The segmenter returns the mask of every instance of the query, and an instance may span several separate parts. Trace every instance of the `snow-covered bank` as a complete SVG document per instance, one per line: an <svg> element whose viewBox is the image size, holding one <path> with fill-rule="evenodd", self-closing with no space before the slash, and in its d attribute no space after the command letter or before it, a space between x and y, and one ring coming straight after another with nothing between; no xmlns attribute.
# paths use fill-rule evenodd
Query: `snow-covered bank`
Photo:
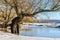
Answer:
<svg viewBox="0 0 60 40"><path fill-rule="evenodd" d="M0 40L60 40L60 38L50 38L38 37L32 37L24 36L18 35L20 36L9 33L5 33L0 31Z"/></svg>

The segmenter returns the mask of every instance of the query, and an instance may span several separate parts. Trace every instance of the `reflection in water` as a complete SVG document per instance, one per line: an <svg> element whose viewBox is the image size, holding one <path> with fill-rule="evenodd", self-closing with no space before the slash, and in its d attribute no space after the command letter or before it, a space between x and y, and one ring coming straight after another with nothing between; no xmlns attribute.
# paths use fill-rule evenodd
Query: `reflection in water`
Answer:
<svg viewBox="0 0 60 40"><path fill-rule="evenodd" d="M24 30L20 31L20 35L28 36L41 37L45 37L56 38L60 38L60 29L56 28L46 28L48 27L44 28L39 26L34 26L36 27L30 26L32 27L29 26L27 30Z"/></svg>

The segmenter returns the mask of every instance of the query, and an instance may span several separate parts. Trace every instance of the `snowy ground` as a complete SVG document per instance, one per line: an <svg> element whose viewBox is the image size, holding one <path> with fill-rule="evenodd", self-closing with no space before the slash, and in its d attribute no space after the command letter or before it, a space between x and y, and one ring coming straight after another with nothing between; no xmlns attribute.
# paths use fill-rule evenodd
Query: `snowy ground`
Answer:
<svg viewBox="0 0 60 40"><path fill-rule="evenodd" d="M37 37L32 37L24 36L18 35L20 36L9 33L1 32L0 30L0 40L60 40L60 38L49 38Z"/></svg>

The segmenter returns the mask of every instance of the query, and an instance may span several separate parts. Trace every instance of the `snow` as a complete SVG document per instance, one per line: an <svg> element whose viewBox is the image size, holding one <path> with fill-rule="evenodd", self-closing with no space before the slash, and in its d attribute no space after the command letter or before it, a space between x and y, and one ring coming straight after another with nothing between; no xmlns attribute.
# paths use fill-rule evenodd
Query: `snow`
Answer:
<svg viewBox="0 0 60 40"><path fill-rule="evenodd" d="M0 40L60 40L60 38L51 38L39 37L33 37L25 36L17 35L9 33L3 32L0 31Z"/></svg>
<svg viewBox="0 0 60 40"><path fill-rule="evenodd" d="M12 34L7 32L0 31L0 40L60 40L60 36L59 35L60 34L60 29L57 28L43 28L38 26L34 27L34 26L32 27L32 26L28 28L33 28L33 30L32 29L27 31L20 31L22 33L22 35L20 34L20 35L15 35L15 34ZM42 37L48 35L49 37ZM28 35L33 34L31 36L28 36ZM54 39L53 37L55 37ZM25 36L24 36L25 33ZM34 31L34 32L33 32ZM27 34L27 35L26 34ZM34 36L35 35L35 36ZM40 36L39 35L40 35ZM42 36L41 36L42 35ZM39 36L39 37L38 36ZM52 36L52 37L51 37ZM56 38L57 37L57 38ZM59 38L58 38L59 37Z"/></svg>

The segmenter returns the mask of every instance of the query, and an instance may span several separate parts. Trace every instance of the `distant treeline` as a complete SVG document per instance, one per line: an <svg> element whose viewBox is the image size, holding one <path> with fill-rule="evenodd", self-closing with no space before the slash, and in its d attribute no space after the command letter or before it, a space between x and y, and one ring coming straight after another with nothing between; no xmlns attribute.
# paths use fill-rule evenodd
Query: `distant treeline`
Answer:
<svg viewBox="0 0 60 40"><path fill-rule="evenodd" d="M42 20L41 23L50 23L48 22L55 23L60 23L60 20Z"/></svg>

